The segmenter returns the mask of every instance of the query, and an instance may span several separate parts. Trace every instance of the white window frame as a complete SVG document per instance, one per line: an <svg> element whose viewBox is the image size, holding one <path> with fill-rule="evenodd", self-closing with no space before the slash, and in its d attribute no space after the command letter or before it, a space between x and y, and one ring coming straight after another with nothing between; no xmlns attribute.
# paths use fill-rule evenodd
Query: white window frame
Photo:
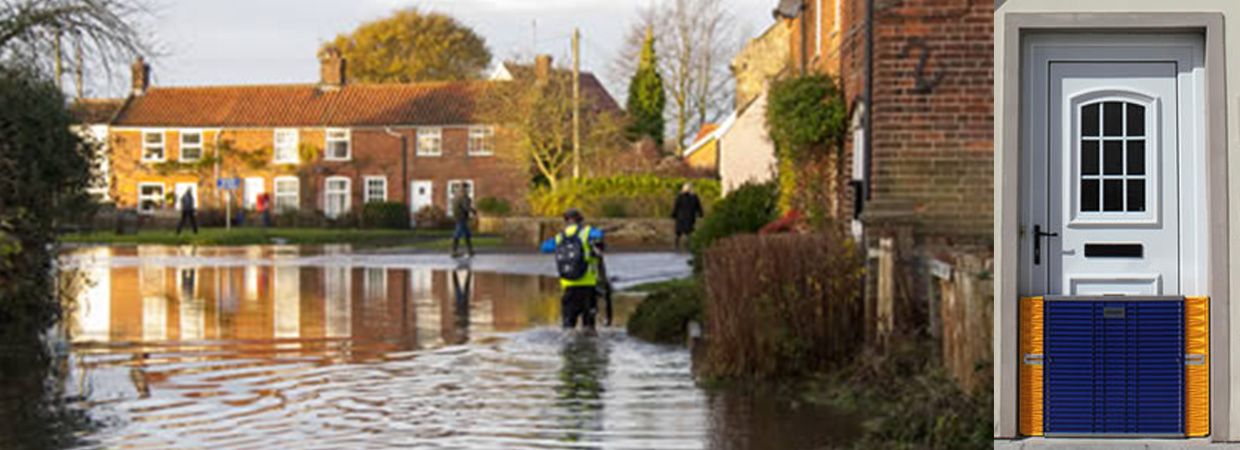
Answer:
<svg viewBox="0 0 1240 450"><path fill-rule="evenodd" d="M469 128L468 151L468 156L493 156L495 151L495 128L492 126L473 126Z"/></svg>
<svg viewBox="0 0 1240 450"><path fill-rule="evenodd" d="M439 157L443 155L443 129L439 127L426 127L417 129L416 138L416 156L425 157ZM433 148L424 141L433 141L435 144Z"/></svg>
<svg viewBox="0 0 1240 450"><path fill-rule="evenodd" d="M280 176L273 179L273 202L272 209L278 213L288 211L296 211L300 209L300 178L293 176ZM281 192L281 182L293 182L294 188L292 192ZM281 208L282 197L291 197L293 206Z"/></svg>
<svg viewBox="0 0 1240 450"><path fill-rule="evenodd" d="M351 129L345 128L327 128L325 131L324 160L329 161L347 161L351 160ZM345 153L343 157L333 156L332 149L332 143L344 143ZM339 134L343 132L343 137L333 137L333 134Z"/></svg>
<svg viewBox="0 0 1240 450"><path fill-rule="evenodd" d="M324 179L323 202L323 209L324 215L331 219L335 219L349 212L351 208L351 179L343 176L331 176ZM344 201L341 211L330 211L327 207L331 204L330 196L344 194ZM337 181L344 181L344 192L334 191L331 188L332 182Z"/></svg>
<svg viewBox="0 0 1240 450"><path fill-rule="evenodd" d="M165 184L160 182L138 182L137 199L137 209L140 214L151 215L159 208L148 209L144 209L143 206L145 200L152 199L156 200L157 204L163 205L166 201L167 188ZM160 188L160 194L156 197L144 195L143 191L145 187L150 187L152 186L156 186Z"/></svg>
<svg viewBox="0 0 1240 450"><path fill-rule="evenodd" d="M167 158L167 137L164 131L141 131L142 149L141 161L145 163L152 163L165 162ZM148 157L148 150L154 148L160 148L160 158L152 158ZM160 141L157 146L147 141L148 135L156 135L160 136Z"/></svg>
<svg viewBox="0 0 1240 450"><path fill-rule="evenodd" d="M453 202L455 201L456 195L453 187L458 184L465 184L469 186L469 198L475 202L477 201L477 190L475 181L471 179L452 179L447 181L446 190L448 201L447 215L451 218L454 214Z"/></svg>
<svg viewBox="0 0 1240 450"><path fill-rule="evenodd" d="M388 197L388 185L386 176L366 176L364 179L364 203L367 204L374 202L386 202ZM382 182L382 196L373 196L371 190L371 182L375 181Z"/></svg>
<svg viewBox="0 0 1240 450"><path fill-rule="evenodd" d="M299 148L300 138L298 129L275 129L273 132L273 162L277 164L295 164L299 163ZM286 158L281 158L281 151L280 138L282 134L290 134L292 138L291 143L291 155L286 155Z"/></svg>
<svg viewBox="0 0 1240 450"><path fill-rule="evenodd" d="M179 133L179 149L178 160L181 162L196 162L202 159L204 152L204 147L205 133L200 130L181 130ZM198 136L198 143L194 145L187 144L185 139L187 135L196 135ZM199 155L195 158L188 158L185 156L187 148L193 149L197 149Z"/></svg>

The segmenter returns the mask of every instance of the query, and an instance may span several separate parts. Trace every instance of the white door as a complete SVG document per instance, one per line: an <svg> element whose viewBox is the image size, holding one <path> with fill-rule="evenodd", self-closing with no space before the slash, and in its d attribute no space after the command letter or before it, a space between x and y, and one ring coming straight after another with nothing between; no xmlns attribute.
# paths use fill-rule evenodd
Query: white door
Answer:
<svg viewBox="0 0 1240 450"><path fill-rule="evenodd" d="M1206 251L1196 237L1204 232L1204 205L1199 201L1204 187L1200 63L1199 40L1194 36L1063 36L1037 40L1025 51L1029 70L1025 94L1029 101L1023 128L1024 163L1021 244L1023 295L1199 295L1204 285L1202 263Z"/></svg>
<svg viewBox="0 0 1240 450"><path fill-rule="evenodd" d="M424 180L416 180L411 182L411 188L410 205L411 213L415 214L424 208L433 204L433 182Z"/></svg>
<svg viewBox="0 0 1240 450"><path fill-rule="evenodd" d="M259 195L265 192L265 182L263 178L257 177L250 178L246 178L244 188L244 208L252 210L257 208L257 202Z"/></svg>
<svg viewBox="0 0 1240 450"><path fill-rule="evenodd" d="M1060 232L1058 238L1047 239L1049 283L1068 295L1137 294L1158 295L1179 292L1178 136L1177 119L1176 67L1174 62L1105 62L1097 63L1055 62L1050 66L1049 188L1048 233Z"/></svg>
<svg viewBox="0 0 1240 450"><path fill-rule="evenodd" d="M192 193L194 209L198 209L200 202L197 183L175 183L175 208L179 211L182 207L182 198L186 191L188 191Z"/></svg>

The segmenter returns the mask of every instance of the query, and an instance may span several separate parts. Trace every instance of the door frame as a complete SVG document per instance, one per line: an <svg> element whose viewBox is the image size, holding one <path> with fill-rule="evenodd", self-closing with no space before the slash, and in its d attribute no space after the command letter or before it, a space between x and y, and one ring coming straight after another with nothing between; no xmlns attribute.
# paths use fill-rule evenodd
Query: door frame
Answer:
<svg viewBox="0 0 1240 450"><path fill-rule="evenodd" d="M1211 408L1211 440L1228 441L1240 431L1240 424L1231 424L1230 417L1240 417L1240 402L1230 399L1230 377L1232 362L1240 359L1231 357L1229 317L1231 311L1229 277L1233 275L1230 266L1228 160L1227 155L1225 41L1223 14L1218 12L1041 12L996 14L995 57L995 137L998 144L994 157L995 264L994 341L995 356L994 373L994 437L1017 438L1019 343L1018 339L1020 218L1022 83L1023 39L1049 33L1192 33L1204 36L1205 60L1204 77L1205 177L1208 224L1207 247L1220 250L1208 254L1206 293L1210 296Z"/></svg>
<svg viewBox="0 0 1240 450"><path fill-rule="evenodd" d="M428 199L428 203L420 207L435 206L434 197L434 180L418 179L409 180L409 184L408 188L410 193L409 200L410 204L409 205L411 216L417 214L421 208L414 208L417 204L416 200L418 196L416 188L419 184L425 184L429 186Z"/></svg>
<svg viewBox="0 0 1240 450"><path fill-rule="evenodd" d="M1176 62L1178 149L1163 149L1177 153L1179 211L1160 211L1157 199L1152 205L1154 214L1177 214L1179 249L1177 286L1164 286L1165 295L1205 296L1207 280L1205 268L1208 249L1199 237L1207 234L1204 171L1204 152L1190 150L1203 148L1205 126L1201 112L1204 104L1204 50L1201 36L1188 34L1119 34L1097 35L1045 34L1028 37L1023 44L1022 53L1023 63L1021 90L1026 101L1021 110L1020 236L1031 236L1035 223L1060 236L1042 243L1043 263L1040 268L1033 265L1033 238L1021 238L1018 253L1018 296L1071 295L1071 292L1055 292L1059 287L1050 285L1046 269L1060 245L1068 224L1069 194L1059 186L1046 185L1048 192L1034 192L1032 180L1038 178L1047 179L1053 157L1034 149L1053 149L1050 139L1063 140L1061 136L1050 136L1040 130L1051 130L1049 119L1062 122L1066 119L1049 109L1051 63ZM1060 168L1062 177L1068 177L1070 171ZM1061 195L1057 203L1051 198L1054 193ZM1058 208L1060 214L1052 214L1049 208ZM1060 156L1060 164L1067 164L1068 160ZM1045 95L1048 101L1033 101ZM1043 204L1047 207L1041 210L1036 207ZM1056 216L1060 223L1051 223Z"/></svg>

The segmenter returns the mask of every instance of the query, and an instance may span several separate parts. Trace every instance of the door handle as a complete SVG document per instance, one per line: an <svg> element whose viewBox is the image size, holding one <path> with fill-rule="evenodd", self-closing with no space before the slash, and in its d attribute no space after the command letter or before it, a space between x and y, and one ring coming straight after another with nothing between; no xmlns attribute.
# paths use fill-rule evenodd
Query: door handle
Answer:
<svg viewBox="0 0 1240 450"><path fill-rule="evenodd" d="M1040 265L1041 261L1041 244L1042 238L1059 237L1058 233L1043 232L1040 225L1035 225L1034 228L1033 239L1034 237L1033 246L1033 256L1035 265Z"/></svg>

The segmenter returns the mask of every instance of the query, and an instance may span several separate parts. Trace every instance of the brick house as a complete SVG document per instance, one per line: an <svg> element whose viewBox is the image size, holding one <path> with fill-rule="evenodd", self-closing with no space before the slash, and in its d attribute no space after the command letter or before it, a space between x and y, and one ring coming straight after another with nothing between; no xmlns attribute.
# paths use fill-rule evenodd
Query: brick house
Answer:
<svg viewBox="0 0 1240 450"><path fill-rule="evenodd" d="M503 130L480 121L476 111L489 86L509 80L391 84L350 83L345 77L345 61L336 54L321 54L321 81L316 84L180 87L151 87L149 65L140 60L133 66L133 91L109 125L111 192L119 207L149 212L159 208L175 206L184 190L195 190L200 207L223 208L226 195L216 188L216 179L241 178L235 205L253 209L260 193L269 193L275 209L319 211L333 219L365 203L376 201L407 202L412 213L431 205L446 209L452 192L463 186L474 199L497 198L516 206L522 203L530 178L528 168L496 153L496 139L505 139ZM583 74L583 91L618 111L614 101L591 74ZM402 158L402 140L407 144L407 159ZM538 59L549 67L551 59Z"/></svg>
<svg viewBox="0 0 1240 450"><path fill-rule="evenodd" d="M993 251L993 69L993 10L974 0L840 0L834 3L809 0L783 0L776 6L776 16L791 20L794 68L838 76L851 116L851 133L847 133L836 178L822 181L837 184L839 218L853 218L851 229L868 255L866 290L867 336L879 343L900 329L924 326L943 342L944 363L967 388L977 383L976 363L990 359L989 273ZM830 47L819 49L817 42L830 43Z"/></svg>

